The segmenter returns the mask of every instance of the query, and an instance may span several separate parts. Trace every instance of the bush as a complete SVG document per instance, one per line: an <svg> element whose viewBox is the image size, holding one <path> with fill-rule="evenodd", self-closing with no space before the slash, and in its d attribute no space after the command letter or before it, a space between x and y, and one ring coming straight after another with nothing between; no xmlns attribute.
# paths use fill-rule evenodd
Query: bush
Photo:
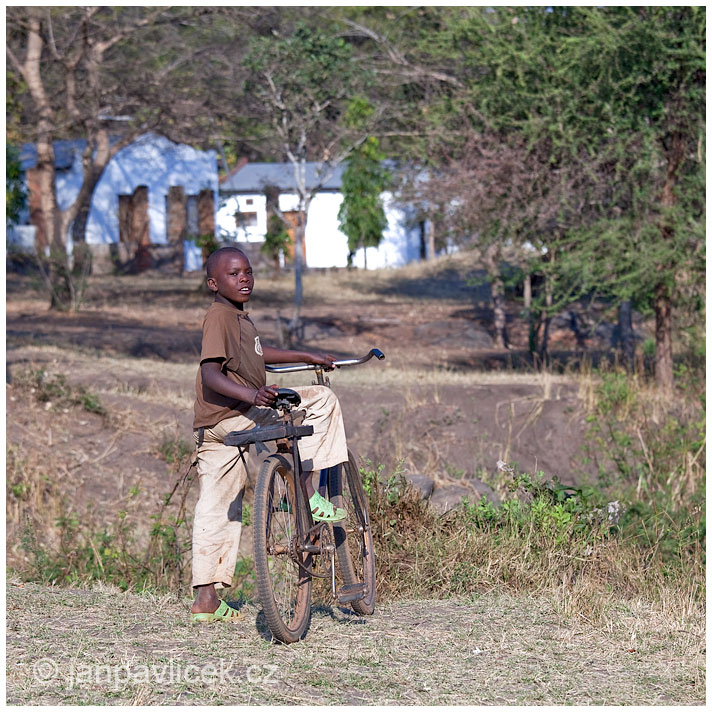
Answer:
<svg viewBox="0 0 712 712"><path fill-rule="evenodd" d="M78 406L87 411L104 416L108 413L101 403L99 397L80 386L70 386L62 374L53 375L46 372L43 368L27 370L17 378L17 384L27 389L37 402L44 403L46 408L54 411L73 408Z"/></svg>
<svg viewBox="0 0 712 712"><path fill-rule="evenodd" d="M380 599L437 597L475 594L503 586L521 592L562 591L585 598L588 615L595 615L605 608L611 589L624 596L658 597L668 588L691 591L700 604L704 599L704 527L698 512L681 514L676 523L669 520L664 528L662 511L607 497L602 488L565 486L555 480L548 480L540 473L533 477L500 463L511 494L497 507L484 498L469 502L439 517L413 489L392 477L384 479L382 472L367 465L362 474L368 484L371 513L376 541L378 594Z"/></svg>

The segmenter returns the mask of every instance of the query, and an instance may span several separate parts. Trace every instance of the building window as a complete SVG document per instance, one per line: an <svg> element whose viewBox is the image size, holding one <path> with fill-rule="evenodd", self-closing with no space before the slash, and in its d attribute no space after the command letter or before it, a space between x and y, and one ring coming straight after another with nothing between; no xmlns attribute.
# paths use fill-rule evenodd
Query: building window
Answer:
<svg viewBox="0 0 712 712"><path fill-rule="evenodd" d="M257 226L257 212L239 212L239 211L235 213L236 224L238 228L243 228Z"/></svg>

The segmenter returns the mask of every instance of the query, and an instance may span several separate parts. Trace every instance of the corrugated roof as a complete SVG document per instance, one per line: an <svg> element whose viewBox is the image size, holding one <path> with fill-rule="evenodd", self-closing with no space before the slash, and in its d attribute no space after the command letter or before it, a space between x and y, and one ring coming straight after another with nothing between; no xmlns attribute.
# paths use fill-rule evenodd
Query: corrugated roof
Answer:
<svg viewBox="0 0 712 712"><path fill-rule="evenodd" d="M294 175L294 166L290 163L249 163L220 184L220 192L239 193L263 192L266 186L274 186L283 191L296 192L296 183ZM328 169L331 174L321 187L325 190L341 190L341 178L344 166L340 165L333 169ZM306 163L306 175L307 189L310 190L319 185L321 176L316 172L321 164L313 163ZM322 175L326 172L322 170Z"/></svg>

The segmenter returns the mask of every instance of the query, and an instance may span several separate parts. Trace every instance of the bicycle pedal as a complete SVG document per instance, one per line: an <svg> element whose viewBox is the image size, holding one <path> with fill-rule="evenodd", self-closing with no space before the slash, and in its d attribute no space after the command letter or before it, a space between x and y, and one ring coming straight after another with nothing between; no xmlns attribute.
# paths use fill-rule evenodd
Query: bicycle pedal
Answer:
<svg viewBox="0 0 712 712"><path fill-rule="evenodd" d="M358 583L356 584L350 584L342 586L336 593L336 597L340 603L349 603L363 599L366 594L366 585L363 583Z"/></svg>

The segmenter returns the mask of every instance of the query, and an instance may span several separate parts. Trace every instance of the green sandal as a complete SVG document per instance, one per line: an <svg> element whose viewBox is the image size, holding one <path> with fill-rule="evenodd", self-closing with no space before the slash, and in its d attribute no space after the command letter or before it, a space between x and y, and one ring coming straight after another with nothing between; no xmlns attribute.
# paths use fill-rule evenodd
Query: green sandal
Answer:
<svg viewBox="0 0 712 712"><path fill-rule="evenodd" d="M211 613L191 613L191 620L194 622L205 622L228 621L236 622L242 620L245 616L237 610L231 607L223 600L221 600L219 605L215 612Z"/></svg>
<svg viewBox="0 0 712 712"><path fill-rule="evenodd" d="M314 521L336 522L346 518L346 511L341 508L336 508L316 491L311 497L309 501L310 507L312 511L312 517Z"/></svg>

